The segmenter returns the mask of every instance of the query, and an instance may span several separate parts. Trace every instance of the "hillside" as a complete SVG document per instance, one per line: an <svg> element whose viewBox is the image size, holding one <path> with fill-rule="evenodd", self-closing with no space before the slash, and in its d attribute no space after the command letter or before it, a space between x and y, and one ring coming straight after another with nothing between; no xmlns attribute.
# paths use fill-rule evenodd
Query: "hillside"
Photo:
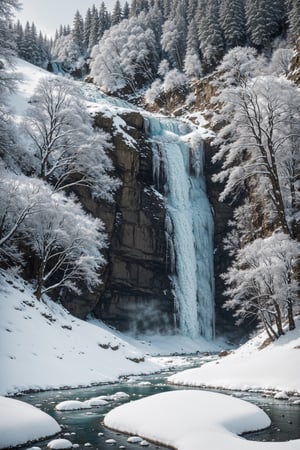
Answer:
<svg viewBox="0 0 300 450"><path fill-rule="evenodd" d="M85 386L93 384L116 382L120 377L127 375L152 373L161 370L165 366L152 362L149 354L187 353L217 350L218 346L200 339L195 341L179 336L146 336L139 341L121 334L95 319L84 321L73 316L59 304L46 298L41 302L37 301L30 284L18 277L0 272L0 309L1 313L0 326L0 340L1 344L0 361L1 366L0 383L0 395L14 394L22 391L55 389L59 388Z"/></svg>

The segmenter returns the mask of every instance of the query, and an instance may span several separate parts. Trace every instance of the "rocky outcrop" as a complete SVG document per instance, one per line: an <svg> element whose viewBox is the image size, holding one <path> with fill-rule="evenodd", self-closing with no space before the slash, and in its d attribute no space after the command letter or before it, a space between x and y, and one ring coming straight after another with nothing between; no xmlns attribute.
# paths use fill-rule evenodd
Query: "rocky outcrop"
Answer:
<svg viewBox="0 0 300 450"><path fill-rule="evenodd" d="M299 86L300 84L300 35L297 40L296 45L295 51L293 57L291 61L288 77L291 80L297 85Z"/></svg>
<svg viewBox="0 0 300 450"><path fill-rule="evenodd" d="M75 298L64 298L63 302L68 309L77 316L84 317L90 312L121 330L136 329L143 331L149 328L158 331L164 331L172 325L173 309L173 298L170 285L166 260L166 244L164 228L165 210L162 199L151 186L153 182L152 171L152 151L144 133L144 119L138 112L125 112L121 118L124 122L124 131L130 139L115 129L113 118L97 114L94 125L112 134L113 149L110 155L113 161L116 173L122 182L113 204L93 201L87 189L80 187L76 191L84 207L93 215L102 219L106 226L109 246L105 253L107 264L101 273L103 284L96 292Z"/></svg>

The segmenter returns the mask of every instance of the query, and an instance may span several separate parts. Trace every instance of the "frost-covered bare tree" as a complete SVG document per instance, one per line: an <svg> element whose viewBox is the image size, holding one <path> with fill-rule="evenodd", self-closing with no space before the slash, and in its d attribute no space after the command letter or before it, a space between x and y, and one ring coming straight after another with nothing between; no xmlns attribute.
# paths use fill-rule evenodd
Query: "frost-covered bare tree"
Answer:
<svg viewBox="0 0 300 450"><path fill-rule="evenodd" d="M51 183L56 191L62 189L76 185L90 186L93 196L106 199L111 201L119 182L108 174L113 168L112 163L106 152L111 147L107 133L93 129L91 119L84 105L80 100L80 95L73 84L58 78L50 78L41 80L31 100L31 104L25 124L27 132L31 138L34 154L36 175L46 181Z"/></svg>
<svg viewBox="0 0 300 450"><path fill-rule="evenodd" d="M54 290L58 293L63 287L78 293L82 284L90 290L100 283L98 270L105 262L100 250L107 245L102 222L84 213L82 207L70 197L66 197L63 193L52 193L48 186L44 185L40 191L45 201L40 203L38 212L26 216L21 228L20 232L24 237L26 244L31 250L35 258L35 266L33 271L34 281L36 285L35 294L39 300L43 295Z"/></svg>
<svg viewBox="0 0 300 450"><path fill-rule="evenodd" d="M222 170L213 179L225 183L220 199L230 198L232 202L237 198L242 205L235 210L232 231L225 240L225 245L233 258L233 263L224 276L225 282L229 286L226 293L230 298L226 303L226 308L235 308L237 316L241 318L256 316L273 339L283 334L282 320L287 318L291 330L295 325L293 318L294 305L299 305L299 293L296 288L299 247L297 215L299 208L299 191L297 185L299 174L300 114L299 110L300 98L296 86L284 79L267 75L267 69L263 61L257 59L254 52L236 48L225 57L220 67L222 74L217 99L220 110L217 121L222 125L215 142L219 147L213 161L222 161ZM276 230L272 236L266 238L266 223L268 230ZM257 69L266 75L257 74Z"/></svg>
<svg viewBox="0 0 300 450"><path fill-rule="evenodd" d="M295 269L300 252L300 244L292 239L286 234L281 232L264 239L259 238L239 249L233 264L224 276L225 282L228 287L226 293L230 298L223 306L228 309L234 308L238 324L247 318L257 318L259 325L264 327L271 339L275 339L284 334L283 327L283 320L287 317L290 330L295 329L294 312L299 312L300 305L298 293L298 284L293 272Z"/></svg>
<svg viewBox="0 0 300 450"><path fill-rule="evenodd" d="M100 283L99 269L105 262L100 250L107 246L103 223L98 219L93 218L85 213L79 203L70 196L66 197L63 192L54 192L49 184L38 178L33 178L2 171L0 179L0 262L3 267L15 267L27 265L29 252L32 263L32 273L33 281L36 287L35 293L38 299L42 298L43 294L55 291L59 294L60 289L65 288L79 293L82 286L90 290Z"/></svg>
<svg viewBox="0 0 300 450"><path fill-rule="evenodd" d="M247 188L247 183L251 182L258 196L262 196L267 199L268 207L275 217L278 224L284 232L293 236L294 232L293 226L297 207L296 171L299 166L299 156L294 145L299 145L300 136L299 121L299 108L300 94L296 87L291 83L285 80L267 76L252 78L243 76L241 70L233 76L232 70L224 74L223 79L225 84L217 97L218 101L222 104L219 119L228 123L221 130L216 141L221 148L214 157L215 161L222 159L223 163L223 170L214 179L226 182L221 198L232 196ZM230 59L230 52L226 58ZM221 68L225 67L224 63Z"/></svg>

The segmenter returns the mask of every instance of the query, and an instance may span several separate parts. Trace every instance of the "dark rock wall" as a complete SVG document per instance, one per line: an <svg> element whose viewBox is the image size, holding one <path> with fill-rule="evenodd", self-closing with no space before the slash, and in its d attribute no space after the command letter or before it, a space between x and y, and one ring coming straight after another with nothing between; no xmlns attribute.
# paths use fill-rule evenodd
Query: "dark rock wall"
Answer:
<svg viewBox="0 0 300 450"><path fill-rule="evenodd" d="M228 312L222 307L226 299L223 293L225 288L221 275L226 271L231 261L229 254L224 248L223 241L229 230L228 222L233 218L233 207L228 203L218 201L223 188L221 184L212 181L212 176L221 168L216 164L212 164L212 158L217 149L211 146L209 142L205 142L204 148L205 152L205 167L206 181L208 197L212 207L214 223L214 267L215 279L216 331L222 330L231 334L234 329L234 321L232 317L232 312Z"/></svg>
<svg viewBox="0 0 300 450"><path fill-rule="evenodd" d="M173 297L170 284L166 259L166 244L164 228L165 212L163 201L153 188L152 165L152 151L144 133L144 121L142 116L134 111L121 115L127 125L125 130L136 142L135 148L126 141L122 134L114 134L113 119L99 115L95 116L95 125L112 134L113 149L110 155L114 163L116 174L122 182L113 204L94 201L86 188L77 188L76 192L87 211L104 221L108 237L109 246L105 253L107 263L101 275L103 283L97 291L91 294L87 293L78 297L63 297L63 303L72 313L83 318L91 312L98 317L122 330L140 330L165 331L172 327L173 313Z"/></svg>

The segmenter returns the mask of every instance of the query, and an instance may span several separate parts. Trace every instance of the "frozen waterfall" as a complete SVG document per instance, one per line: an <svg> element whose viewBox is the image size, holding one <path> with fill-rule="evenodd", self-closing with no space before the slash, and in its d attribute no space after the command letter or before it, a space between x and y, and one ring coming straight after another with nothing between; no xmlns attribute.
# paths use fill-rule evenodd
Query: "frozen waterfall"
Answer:
<svg viewBox="0 0 300 450"><path fill-rule="evenodd" d="M90 86L83 85L85 96L88 100L103 105L107 114L111 114L113 109L122 111L135 110L142 114L148 127L147 134L152 141L153 169L153 174L157 189L164 195L167 213L165 226L169 267L170 267L175 300L175 322L180 333L193 338L202 336L209 340L214 337L214 284L213 261L213 222L210 205L207 198L203 170L203 144L198 132L190 125L182 121L171 118L153 115L125 101L115 98L109 97Z"/></svg>
<svg viewBox="0 0 300 450"><path fill-rule="evenodd" d="M160 183L162 169L164 181L163 192L165 196L167 213L166 222L166 230L170 265L172 272L172 280L176 302L176 313L179 331L184 335L194 338L201 336L211 340L214 335L214 285L213 262L213 222L210 205L207 198L203 173L203 146L199 135L183 122L173 119L147 115L149 135L153 143L153 172L157 187L161 189Z"/></svg>

